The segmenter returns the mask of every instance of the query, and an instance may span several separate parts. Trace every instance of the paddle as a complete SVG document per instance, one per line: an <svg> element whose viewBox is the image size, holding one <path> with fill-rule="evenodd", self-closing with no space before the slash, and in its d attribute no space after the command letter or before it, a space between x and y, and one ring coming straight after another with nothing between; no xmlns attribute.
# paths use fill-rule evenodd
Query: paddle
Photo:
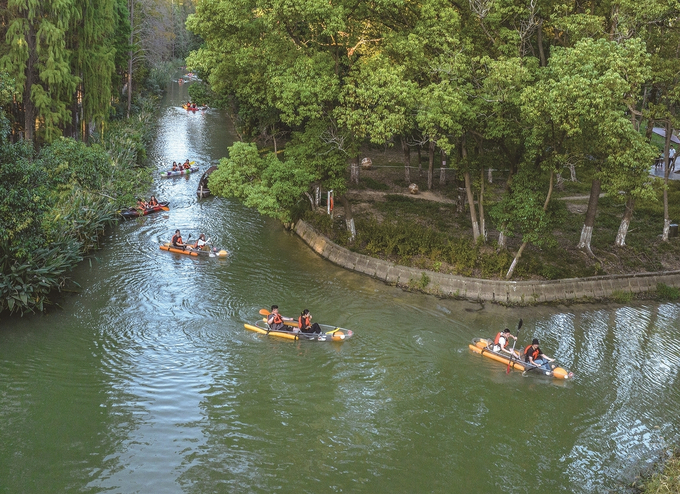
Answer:
<svg viewBox="0 0 680 494"><path fill-rule="evenodd" d="M514 357L514 350L518 336L520 330L523 324L523 320L521 319L520 319L515 337L515 342L514 340L513 344L510 357L506 371L506 374L509 374L511 366L512 361L513 363Z"/></svg>

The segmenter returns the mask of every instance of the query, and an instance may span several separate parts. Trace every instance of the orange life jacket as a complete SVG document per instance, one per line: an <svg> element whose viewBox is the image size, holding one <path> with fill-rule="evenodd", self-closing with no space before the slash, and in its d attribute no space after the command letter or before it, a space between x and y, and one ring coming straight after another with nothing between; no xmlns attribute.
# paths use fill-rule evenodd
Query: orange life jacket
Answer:
<svg viewBox="0 0 680 494"><path fill-rule="evenodd" d="M180 235L175 234L172 238L171 242L172 242L173 245L182 244L182 239Z"/></svg>
<svg viewBox="0 0 680 494"><path fill-rule="evenodd" d="M275 314L271 314L274 316L270 324L279 324L283 323L283 320L280 314L276 313L273 313Z"/></svg>
<svg viewBox="0 0 680 494"><path fill-rule="evenodd" d="M303 316L301 315L298 320L300 330L301 329L305 329L311 326L310 316Z"/></svg>
<svg viewBox="0 0 680 494"><path fill-rule="evenodd" d="M494 345L499 345L499 341L501 337L502 335L503 337L503 332L499 332L496 336L494 340ZM505 337L505 342L503 346L503 348L507 347L509 341L509 337Z"/></svg>

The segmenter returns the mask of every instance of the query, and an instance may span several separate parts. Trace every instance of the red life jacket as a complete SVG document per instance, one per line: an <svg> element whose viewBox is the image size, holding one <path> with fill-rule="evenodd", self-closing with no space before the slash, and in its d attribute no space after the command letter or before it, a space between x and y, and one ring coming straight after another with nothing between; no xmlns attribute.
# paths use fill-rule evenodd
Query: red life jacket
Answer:
<svg viewBox="0 0 680 494"><path fill-rule="evenodd" d="M526 360L525 361L529 362L529 356L533 360L537 359L540 354L540 349L538 348L534 349L533 350L532 345L528 345L525 349L524 351Z"/></svg>
<svg viewBox="0 0 680 494"><path fill-rule="evenodd" d="M172 238L171 243L174 245L179 244L183 244L182 239L180 235L175 234Z"/></svg>
<svg viewBox="0 0 680 494"><path fill-rule="evenodd" d="M309 316L303 316L301 315L298 320L300 330L301 329L305 329L311 326L311 322Z"/></svg>
<svg viewBox="0 0 680 494"><path fill-rule="evenodd" d="M499 332L496 336L494 340L494 345L499 345L499 341L501 336L503 336L503 332ZM505 338L505 342L503 346L503 348L507 347L509 340L509 338L507 337L503 337Z"/></svg>

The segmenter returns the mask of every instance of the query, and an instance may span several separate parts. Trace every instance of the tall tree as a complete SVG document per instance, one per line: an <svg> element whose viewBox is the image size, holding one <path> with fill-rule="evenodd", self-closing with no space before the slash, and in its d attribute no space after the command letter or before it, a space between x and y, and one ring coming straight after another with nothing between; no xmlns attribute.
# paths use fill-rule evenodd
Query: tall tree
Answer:
<svg viewBox="0 0 680 494"><path fill-rule="evenodd" d="M71 119L69 104L80 79L70 71L70 53L67 47L67 32L72 22L81 15L75 0L8 0L7 7L9 14L6 38L9 48L7 52L0 60L0 64L16 81L22 95L21 101L24 117L23 132L26 140L33 140L37 132L41 139L49 141L59 136L63 125Z"/></svg>

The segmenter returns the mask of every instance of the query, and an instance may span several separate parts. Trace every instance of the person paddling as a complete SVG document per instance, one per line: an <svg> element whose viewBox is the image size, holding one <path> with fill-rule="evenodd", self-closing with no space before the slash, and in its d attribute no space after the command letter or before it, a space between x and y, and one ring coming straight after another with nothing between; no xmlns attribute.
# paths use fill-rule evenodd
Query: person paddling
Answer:
<svg viewBox="0 0 680 494"><path fill-rule="evenodd" d="M271 314L267 317L267 322L271 331L284 331L288 329L286 329L284 321L293 321L293 318L285 317L280 314L278 309L278 305L271 305ZM300 330L297 328L291 328L295 332Z"/></svg>
<svg viewBox="0 0 680 494"><path fill-rule="evenodd" d="M191 167L191 165L189 159L187 159L184 163L183 165L184 169L190 169Z"/></svg>
<svg viewBox="0 0 680 494"><path fill-rule="evenodd" d="M306 333L321 333L321 329L318 323L311 323L312 316L308 309L304 309L301 314L298 320L299 327L301 332Z"/></svg>
<svg viewBox="0 0 680 494"><path fill-rule="evenodd" d="M152 195L148 203L149 208L150 207L154 207L159 205L159 204L156 198Z"/></svg>
<svg viewBox="0 0 680 494"><path fill-rule="evenodd" d="M178 248L182 248L184 251L186 248L186 243L185 245L182 239L180 229L177 229L171 240L173 247Z"/></svg>
<svg viewBox="0 0 680 494"><path fill-rule="evenodd" d="M514 351L507 348L509 342L509 338L514 338L512 339L517 340L516 336L512 335L509 329L505 327L505 329L497 334L494 340L494 343L492 348L494 352L501 353L499 352L504 352L511 355L516 358L519 358L519 353Z"/></svg>
<svg viewBox="0 0 680 494"><path fill-rule="evenodd" d="M199 250L203 250L203 249L206 245L206 238L205 234L201 233L198 238L196 242L192 245L193 249Z"/></svg>
<svg viewBox="0 0 680 494"><path fill-rule="evenodd" d="M147 209L149 205L143 199L139 198L137 200L137 208L141 211L143 211Z"/></svg>
<svg viewBox="0 0 680 494"><path fill-rule="evenodd" d="M554 361L553 359L542 353L542 352L539 346L539 340L535 338L532 340L532 344L527 346L524 351L525 358L525 362L530 364L536 367L549 371L551 370L550 363Z"/></svg>

